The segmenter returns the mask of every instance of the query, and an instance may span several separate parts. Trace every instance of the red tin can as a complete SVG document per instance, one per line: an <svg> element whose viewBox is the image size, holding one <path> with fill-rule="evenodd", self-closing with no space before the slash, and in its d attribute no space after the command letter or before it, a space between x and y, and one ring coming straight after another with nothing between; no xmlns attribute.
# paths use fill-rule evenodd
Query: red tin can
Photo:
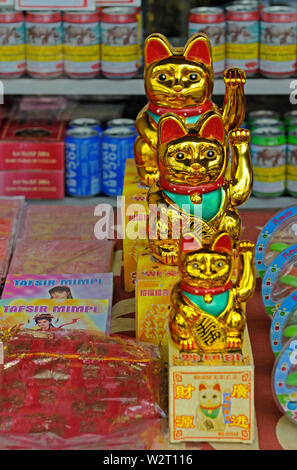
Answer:
<svg viewBox="0 0 297 470"><path fill-rule="evenodd" d="M297 54L296 50L297 34L297 13L295 7L281 6L275 6L263 8L261 15L261 30L260 35L261 39L260 52L260 72L267 77L278 77L282 78L293 76L297 68L296 64Z"/></svg>
<svg viewBox="0 0 297 470"><path fill-rule="evenodd" d="M64 19L64 69L67 76L75 78L92 78L98 75L100 70L100 33L99 12L70 12L65 12Z"/></svg>
<svg viewBox="0 0 297 470"><path fill-rule="evenodd" d="M101 26L102 41L101 52L101 63L102 73L105 77L112 78L130 78L136 75L138 71L139 51L139 45L138 41L139 35L138 31L137 10L129 7L111 7L102 9Z"/></svg>
<svg viewBox="0 0 297 470"><path fill-rule="evenodd" d="M215 77L223 74L225 67L225 20L224 9L217 7L198 7L190 10L188 29L189 37L197 33L205 33L209 38L212 46L213 68Z"/></svg>
<svg viewBox="0 0 297 470"><path fill-rule="evenodd" d="M10 9L1 9L0 12L0 75L1 78L18 78L24 74L26 65L25 56L25 35L24 16L22 12L18 12Z"/></svg>
<svg viewBox="0 0 297 470"><path fill-rule="evenodd" d="M259 7L251 2L251 5L240 4L236 4L226 7L226 65L228 68L233 66L242 68L248 76L256 74L259 69L259 20L260 18Z"/></svg>
<svg viewBox="0 0 297 470"><path fill-rule="evenodd" d="M29 75L39 78L55 78L61 76L63 69L63 27L61 13L54 11L32 11L27 13L26 22L26 35L27 71Z"/></svg>

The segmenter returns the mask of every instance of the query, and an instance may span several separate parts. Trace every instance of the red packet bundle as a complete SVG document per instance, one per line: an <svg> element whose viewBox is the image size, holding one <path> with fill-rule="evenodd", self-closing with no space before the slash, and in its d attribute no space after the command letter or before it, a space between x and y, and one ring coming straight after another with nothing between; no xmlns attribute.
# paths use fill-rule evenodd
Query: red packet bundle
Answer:
<svg viewBox="0 0 297 470"><path fill-rule="evenodd" d="M160 397L162 393L162 373L161 360L157 348L152 345L138 343L132 339L106 336L79 330L73 330L49 332L39 332L31 330L22 330L5 342L4 363L1 374L0 393L0 448L65 449L75 448L86 449L91 447L96 449L121 448L149 448L147 428L160 426L165 415L161 408Z"/></svg>
<svg viewBox="0 0 297 470"><path fill-rule="evenodd" d="M9 269L9 274L48 274L52 273L57 274L87 274L111 272L114 246L114 242L109 240L82 241L78 240L68 240L48 241L24 239L20 239L17 243Z"/></svg>
<svg viewBox="0 0 297 470"><path fill-rule="evenodd" d="M24 226L21 234L22 238L27 238L37 240L58 240L62 239L69 240L95 240L94 231L95 224L99 219L94 214L96 206L90 205L86 206L64 205L48 205L36 206L32 205L27 207L24 222Z"/></svg>

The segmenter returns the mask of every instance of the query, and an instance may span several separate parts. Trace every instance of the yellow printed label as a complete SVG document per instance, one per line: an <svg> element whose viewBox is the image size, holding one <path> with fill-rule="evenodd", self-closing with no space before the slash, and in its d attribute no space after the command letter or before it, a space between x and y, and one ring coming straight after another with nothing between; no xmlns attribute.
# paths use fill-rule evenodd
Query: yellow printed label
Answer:
<svg viewBox="0 0 297 470"><path fill-rule="evenodd" d="M287 178L294 181L297 181L297 166L289 165L287 165Z"/></svg>
<svg viewBox="0 0 297 470"><path fill-rule="evenodd" d="M260 60L275 61L281 62L292 61L296 61L296 45L289 45L281 46L261 44L260 49Z"/></svg>
<svg viewBox="0 0 297 470"><path fill-rule="evenodd" d="M217 62L221 61L225 59L225 45L224 44L220 45L212 46L212 50L213 62Z"/></svg>
<svg viewBox="0 0 297 470"><path fill-rule="evenodd" d="M79 47L66 45L64 47L64 54L65 60L69 60L73 62L85 62L96 61L100 59L100 46L98 45L84 46L77 46Z"/></svg>
<svg viewBox="0 0 297 470"><path fill-rule="evenodd" d="M26 46L27 60L34 61L55 61L62 60L63 56L63 49L62 45L44 46L42 46L30 45L29 44Z"/></svg>
<svg viewBox="0 0 297 470"><path fill-rule="evenodd" d="M259 45L258 43L244 44L230 43L226 43L226 57L229 59L238 59L236 58L245 59L254 59L258 58L258 51Z"/></svg>
<svg viewBox="0 0 297 470"><path fill-rule="evenodd" d="M0 61L3 62L7 62L20 61L25 59L25 47L24 43L19 45L7 46L0 46Z"/></svg>
<svg viewBox="0 0 297 470"><path fill-rule="evenodd" d="M269 168L257 167L254 166L253 169L254 177L255 181L270 182L272 182L283 181L285 177L286 167L285 165L281 165L283 166Z"/></svg>
<svg viewBox="0 0 297 470"><path fill-rule="evenodd" d="M122 46L114 46L102 45L102 50L101 56L102 60L109 62L130 62L134 61L138 59L138 45Z"/></svg>

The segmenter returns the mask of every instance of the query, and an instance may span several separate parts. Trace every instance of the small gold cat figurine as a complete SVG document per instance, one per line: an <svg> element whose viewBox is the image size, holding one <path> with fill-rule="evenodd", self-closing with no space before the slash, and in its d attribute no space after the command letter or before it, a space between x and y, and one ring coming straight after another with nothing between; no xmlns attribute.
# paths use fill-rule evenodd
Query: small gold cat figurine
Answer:
<svg viewBox="0 0 297 470"><path fill-rule="evenodd" d="M203 238L203 243L208 243L218 231L227 231L234 240L239 239L241 231L241 220L236 207L244 203L249 197L252 189L253 175L249 148L250 132L245 129L237 129L229 132L228 144L221 115L211 110L201 118L195 127L187 128L181 118L176 115L166 114L159 120L158 129L158 149L157 160L160 176L158 182L154 183L149 190L147 199L149 207L149 215L147 227L149 244L154 257L165 264L177 265L178 259L180 233L188 231L200 231ZM230 179L227 179L227 169L229 150L230 146L232 164L231 169Z"/></svg>
<svg viewBox="0 0 297 470"><path fill-rule="evenodd" d="M236 68L230 68L225 71L224 76L226 90L223 108L219 110L215 103L211 100L213 88L213 72L211 48L210 42L206 35L199 33L191 37L183 48L173 48L168 41L165 36L156 33L151 35L146 39L144 49L145 70L144 74L145 88L148 103L140 112L136 121L136 127L139 135L136 140L134 150L135 159L138 173L141 180L145 185L151 186L158 178L158 169L156 161L157 131L158 120L164 113L173 112L178 115L189 125L194 125L203 114L210 110L216 110L221 113L226 133L242 124L245 112L244 94L245 72Z"/></svg>
<svg viewBox="0 0 297 470"><path fill-rule="evenodd" d="M179 269L182 280L174 286L171 296L171 308L169 316L169 324L172 341L176 344L180 351L194 351L202 353L216 353L226 351L240 351L246 322L244 310L244 304L253 294L255 286L254 257L253 258L254 243L247 241L240 241L235 244L228 234L223 232L218 234L208 248L202 246L198 238L191 233L181 240L181 248L179 260ZM236 263L236 270L233 269Z"/></svg>

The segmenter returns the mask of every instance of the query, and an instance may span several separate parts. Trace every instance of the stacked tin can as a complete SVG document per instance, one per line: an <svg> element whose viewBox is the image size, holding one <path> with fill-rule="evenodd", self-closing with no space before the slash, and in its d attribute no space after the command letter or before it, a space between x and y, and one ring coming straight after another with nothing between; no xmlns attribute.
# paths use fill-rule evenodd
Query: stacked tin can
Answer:
<svg viewBox="0 0 297 470"><path fill-rule="evenodd" d="M210 40L212 48L212 53L214 76L218 76L222 75L225 69L225 17L223 8L215 7L198 7L190 10L188 29L188 33L189 37L199 32L207 35Z"/></svg>
<svg viewBox="0 0 297 470"><path fill-rule="evenodd" d="M296 71L296 65L297 51L296 47L297 23L297 13L296 8L285 6L271 6L263 9L261 14L260 37L260 73L268 77L291 77Z"/></svg>
<svg viewBox="0 0 297 470"><path fill-rule="evenodd" d="M286 184L287 191L292 197L297 197L297 110L293 110L284 114L284 123L286 127L287 137L287 161Z"/></svg>
<svg viewBox="0 0 297 470"><path fill-rule="evenodd" d="M101 124L98 120L92 118L78 118L70 121L66 135L65 144L66 186L66 191L68 195L75 197L91 197L102 193L108 196L116 196L122 194L125 166L126 158L133 158L133 150L136 137L135 124L134 120L123 118L112 119L106 123L106 128L104 131Z"/></svg>
<svg viewBox="0 0 297 470"><path fill-rule="evenodd" d="M139 27L139 23L137 17L137 12L136 8L122 7L103 8L101 18L102 40L102 53L101 58L102 70L102 74L109 78L130 78L136 75L138 71L139 59L139 35L138 31Z"/></svg>
<svg viewBox="0 0 297 470"><path fill-rule="evenodd" d="M63 31L62 16L60 12L54 11L32 11L27 13L26 20L26 55L27 71L30 76L38 78L57 78L63 73Z"/></svg>
<svg viewBox="0 0 297 470"><path fill-rule="evenodd" d="M248 126L251 132L251 152L254 176L253 195L260 197L276 197L284 194L286 187L286 169L287 143L285 129L284 125L278 113L271 111L260 110L251 114L248 117Z"/></svg>
<svg viewBox="0 0 297 470"><path fill-rule="evenodd" d="M4 78L16 78L21 76L25 71L25 35L24 16L22 12L17 12L9 8L0 10L0 58L1 56L0 65L0 76Z"/></svg>
<svg viewBox="0 0 297 470"><path fill-rule="evenodd" d="M65 74L70 77L77 78L92 78L99 74L100 68L100 31L99 12L65 12L64 19L64 62Z"/></svg>
<svg viewBox="0 0 297 470"><path fill-rule="evenodd" d="M259 24L260 14L258 4L251 1L247 4L243 3L236 3L227 7L226 8L226 66L229 67L235 66L239 67L245 71L248 76L258 73L259 41Z"/></svg>

